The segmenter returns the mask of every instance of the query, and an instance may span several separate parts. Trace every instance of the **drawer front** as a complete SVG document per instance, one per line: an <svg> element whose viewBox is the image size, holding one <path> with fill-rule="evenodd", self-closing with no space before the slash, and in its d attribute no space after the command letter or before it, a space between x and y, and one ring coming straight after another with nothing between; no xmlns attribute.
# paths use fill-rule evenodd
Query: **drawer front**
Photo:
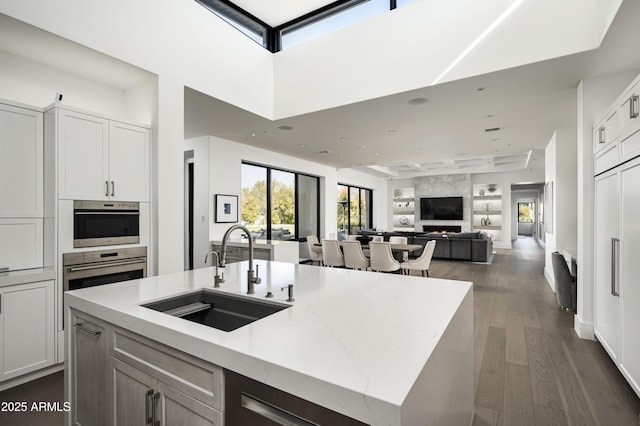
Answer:
<svg viewBox="0 0 640 426"><path fill-rule="evenodd" d="M167 384L218 410L222 410L223 372L220 368L184 353L117 328L113 335L113 341L111 345L111 355L151 376L155 377Z"/></svg>
<svg viewBox="0 0 640 426"><path fill-rule="evenodd" d="M640 128L637 128L634 132L624 139L620 141L620 153L621 161L625 161L635 157L640 154Z"/></svg>
<svg viewBox="0 0 640 426"><path fill-rule="evenodd" d="M615 166L619 163L618 144L614 144L608 148L604 151L598 154L594 159L594 171L596 175L611 168Z"/></svg>

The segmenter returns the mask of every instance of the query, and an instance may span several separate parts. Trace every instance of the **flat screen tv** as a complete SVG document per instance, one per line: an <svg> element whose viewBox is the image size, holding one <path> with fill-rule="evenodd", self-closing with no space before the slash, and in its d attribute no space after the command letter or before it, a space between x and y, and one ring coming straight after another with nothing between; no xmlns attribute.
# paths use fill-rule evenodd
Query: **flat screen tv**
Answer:
<svg viewBox="0 0 640 426"><path fill-rule="evenodd" d="M420 216L421 220L463 220L463 197L432 197L430 198L420 198Z"/></svg>

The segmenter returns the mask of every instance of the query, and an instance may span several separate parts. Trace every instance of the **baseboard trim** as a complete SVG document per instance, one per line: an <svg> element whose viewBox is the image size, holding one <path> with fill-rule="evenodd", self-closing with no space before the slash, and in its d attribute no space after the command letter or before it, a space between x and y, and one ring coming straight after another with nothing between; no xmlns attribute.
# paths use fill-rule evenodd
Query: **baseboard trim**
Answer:
<svg viewBox="0 0 640 426"><path fill-rule="evenodd" d="M64 363L60 363L53 366L17 377L13 379L10 379L4 382L0 383L0 392L29 382L40 378L63 370L64 368Z"/></svg>
<svg viewBox="0 0 640 426"><path fill-rule="evenodd" d="M574 320L574 328L579 338L587 340L596 340L594 333L594 327L593 323L589 322L584 322L579 315L575 315Z"/></svg>

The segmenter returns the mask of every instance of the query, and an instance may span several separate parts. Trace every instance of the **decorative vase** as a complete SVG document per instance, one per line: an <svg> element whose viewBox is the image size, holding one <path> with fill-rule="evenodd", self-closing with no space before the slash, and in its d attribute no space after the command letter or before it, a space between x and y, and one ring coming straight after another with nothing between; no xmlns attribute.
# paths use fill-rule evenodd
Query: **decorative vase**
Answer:
<svg viewBox="0 0 640 426"><path fill-rule="evenodd" d="M485 218L481 218L480 224L482 225L480 226L486 226L486 222Z"/></svg>
<svg viewBox="0 0 640 426"><path fill-rule="evenodd" d="M485 225L488 226L491 224L490 218L487 216L485 220Z"/></svg>
<svg viewBox="0 0 640 426"><path fill-rule="evenodd" d="M479 191L479 195L482 196L486 195L485 194L485 190L483 189L482 189Z"/></svg>

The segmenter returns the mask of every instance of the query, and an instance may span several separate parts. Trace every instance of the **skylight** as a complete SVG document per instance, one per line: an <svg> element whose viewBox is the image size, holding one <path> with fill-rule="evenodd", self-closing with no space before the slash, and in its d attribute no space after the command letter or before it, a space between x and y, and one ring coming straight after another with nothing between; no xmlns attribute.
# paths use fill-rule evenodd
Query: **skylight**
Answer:
<svg viewBox="0 0 640 426"><path fill-rule="evenodd" d="M251 13L239 6L236 2L228 0L195 0L199 3L256 42L274 53L281 50L341 29L409 3L416 0L338 0L298 17L276 26L270 25L258 15L259 7L254 8L254 14ZM270 13L264 13L269 16L268 20L273 21Z"/></svg>

